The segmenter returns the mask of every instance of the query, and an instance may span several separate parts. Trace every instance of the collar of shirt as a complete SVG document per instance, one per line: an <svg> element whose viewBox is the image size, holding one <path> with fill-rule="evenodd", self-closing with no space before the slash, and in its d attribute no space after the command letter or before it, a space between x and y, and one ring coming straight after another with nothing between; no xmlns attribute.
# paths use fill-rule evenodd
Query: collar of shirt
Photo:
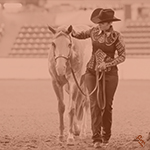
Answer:
<svg viewBox="0 0 150 150"><path fill-rule="evenodd" d="M103 31L98 28L99 30L98 34L102 34L100 33L105 34L106 34L107 37L110 35L113 30L113 26L111 25L109 29L105 31Z"/></svg>

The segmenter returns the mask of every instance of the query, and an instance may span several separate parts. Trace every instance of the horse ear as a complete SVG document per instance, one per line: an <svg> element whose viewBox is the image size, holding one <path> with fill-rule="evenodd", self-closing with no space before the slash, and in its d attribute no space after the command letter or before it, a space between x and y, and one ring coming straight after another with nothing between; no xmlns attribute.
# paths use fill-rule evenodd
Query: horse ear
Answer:
<svg viewBox="0 0 150 150"><path fill-rule="evenodd" d="M71 33L73 29L72 25L70 25L67 30L67 33L70 34Z"/></svg>
<svg viewBox="0 0 150 150"><path fill-rule="evenodd" d="M48 25L48 29L54 34L56 34L56 30L52 28L52 27Z"/></svg>

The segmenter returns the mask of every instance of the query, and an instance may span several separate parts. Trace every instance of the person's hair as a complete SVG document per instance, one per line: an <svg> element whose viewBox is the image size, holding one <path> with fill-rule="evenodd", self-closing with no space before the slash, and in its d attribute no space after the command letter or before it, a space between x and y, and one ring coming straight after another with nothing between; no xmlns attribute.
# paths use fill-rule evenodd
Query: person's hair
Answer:
<svg viewBox="0 0 150 150"><path fill-rule="evenodd" d="M111 24L112 22L113 21L108 21L107 23Z"/></svg>
<svg viewBox="0 0 150 150"><path fill-rule="evenodd" d="M106 22L102 22L102 23L108 23L108 24L111 24L112 23L112 21L106 21ZM100 23L101 23L101 22Z"/></svg>

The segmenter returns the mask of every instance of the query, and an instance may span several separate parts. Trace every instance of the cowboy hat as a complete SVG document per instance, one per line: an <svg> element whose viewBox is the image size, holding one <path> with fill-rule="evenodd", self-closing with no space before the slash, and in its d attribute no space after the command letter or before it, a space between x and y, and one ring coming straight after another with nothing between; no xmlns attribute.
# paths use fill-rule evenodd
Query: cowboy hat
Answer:
<svg viewBox="0 0 150 150"><path fill-rule="evenodd" d="M115 17L114 14L115 14L114 10L110 9L109 9L98 8L94 10L91 15L91 21L96 24L102 23L105 22L120 21L121 21L121 20Z"/></svg>

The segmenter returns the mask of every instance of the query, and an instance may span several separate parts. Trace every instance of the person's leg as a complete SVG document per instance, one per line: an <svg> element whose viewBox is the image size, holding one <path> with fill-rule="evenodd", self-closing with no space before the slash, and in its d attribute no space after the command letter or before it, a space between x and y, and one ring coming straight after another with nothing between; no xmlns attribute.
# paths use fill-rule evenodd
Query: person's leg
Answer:
<svg viewBox="0 0 150 150"><path fill-rule="evenodd" d="M102 142L101 137L101 112L97 102L97 97L96 90L90 97L90 102L91 118L91 127L93 135L92 137L93 141L93 143L98 142ZM95 87L96 85L96 78L93 74L89 73L86 73L85 78L86 87L87 87L89 93L91 93Z"/></svg>
<svg viewBox="0 0 150 150"><path fill-rule="evenodd" d="M110 140L111 134L112 118L112 107L114 95L118 84L118 76L116 75L106 75L105 89L106 91L105 90L106 94L106 105L104 113L102 119L103 124L102 122L102 124L103 128L102 135L104 142L108 142L109 138Z"/></svg>

